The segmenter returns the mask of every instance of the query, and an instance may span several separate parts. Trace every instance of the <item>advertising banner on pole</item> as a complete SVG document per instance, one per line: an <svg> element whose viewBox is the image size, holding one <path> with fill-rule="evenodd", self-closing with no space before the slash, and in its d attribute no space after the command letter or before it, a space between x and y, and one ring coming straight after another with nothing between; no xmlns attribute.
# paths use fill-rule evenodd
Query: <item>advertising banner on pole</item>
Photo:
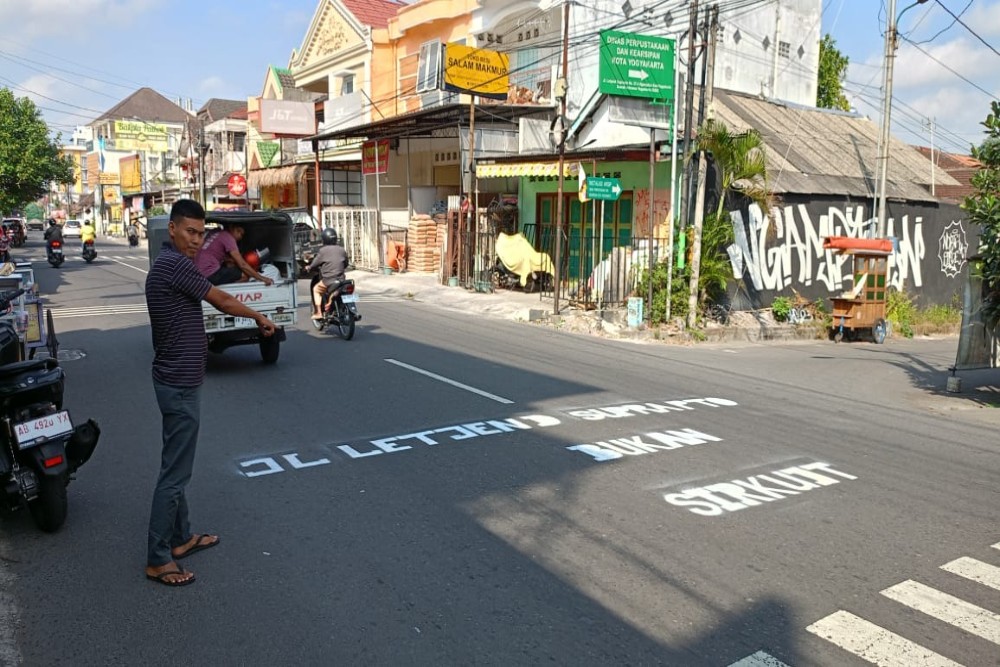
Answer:
<svg viewBox="0 0 1000 667"><path fill-rule="evenodd" d="M362 146L362 175L372 175L383 174L388 171L389 143L388 139L373 141L367 141Z"/></svg>

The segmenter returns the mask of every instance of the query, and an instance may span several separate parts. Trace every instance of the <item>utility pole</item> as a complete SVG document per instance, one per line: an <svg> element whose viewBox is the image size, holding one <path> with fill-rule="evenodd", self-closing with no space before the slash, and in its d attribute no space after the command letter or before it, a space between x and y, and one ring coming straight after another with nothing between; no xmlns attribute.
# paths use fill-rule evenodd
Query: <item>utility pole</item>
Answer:
<svg viewBox="0 0 1000 667"><path fill-rule="evenodd" d="M687 325L689 329L694 327L696 321L700 274L700 260L707 174L707 157L704 150L698 150L698 186L694 214L694 231L692 243L691 273L689 292ZM712 107L714 90L714 71L716 44L718 28L718 5L714 5L711 10L711 18L706 7L706 26L708 47L707 58L707 73L702 98L707 100L706 109L706 118L713 117ZM719 196L725 196L721 191Z"/></svg>
<svg viewBox="0 0 1000 667"><path fill-rule="evenodd" d="M684 135L683 147L688 156L684 161L685 165L685 175L682 189L680 205L680 228L683 238L683 231L687 226L690 215L690 185L692 180L689 175L691 155L689 151L693 137L692 125L693 119L695 63L695 41L697 34L698 0L694 0L692 4L688 32L688 57L685 98ZM680 266L683 267L683 254L681 254ZM683 242L680 247L683 253Z"/></svg>
<svg viewBox="0 0 1000 667"><path fill-rule="evenodd" d="M563 230L565 145L567 132L566 121L568 85L568 49L570 6L569 0L564 0L563 13L563 33L561 75L560 80L556 82L556 96L560 101L560 114L557 122L559 127L558 140L559 159L558 164L558 180L555 228L554 294L553 301L553 314L558 315L560 311L559 301L561 282L562 246L561 239Z"/></svg>
<svg viewBox="0 0 1000 667"><path fill-rule="evenodd" d="M879 144L880 152L879 158L880 162L879 194L878 201L878 238L884 238L887 233L886 202L886 187L888 170L892 99L893 77L893 70L895 54L898 44L898 21L906 11L918 5L925 3L929 0L917 0L903 9L897 17L896 12L896 0L889 0L889 7L887 15L888 21L885 42L885 72L883 90L884 96L882 106L883 112Z"/></svg>
<svg viewBox="0 0 1000 667"><path fill-rule="evenodd" d="M204 124L202 120L199 126L198 134L199 170L199 176L200 198L202 206L207 206L206 195L205 164L205 156L206 150L204 134Z"/></svg>
<svg viewBox="0 0 1000 667"><path fill-rule="evenodd" d="M878 238L884 238L887 232L886 205L886 185L888 170L891 109L893 77L893 66L897 41L896 28L897 24L896 9L896 0L889 0L888 16L888 25L885 38L885 63L883 112L879 145L880 149L879 167L880 171L879 182L878 211L878 219L877 234Z"/></svg>
<svg viewBox="0 0 1000 667"><path fill-rule="evenodd" d="M935 148L935 128L936 118L932 118L928 120L930 132L930 143L931 153L930 157L931 163L931 195L936 197L936 171Z"/></svg>
<svg viewBox="0 0 1000 667"><path fill-rule="evenodd" d="M781 5L780 0L777 0L775 10L775 25L774 40L772 46L773 51L772 70L770 88L770 95L772 99L777 99L776 86L777 84L779 49L780 17Z"/></svg>

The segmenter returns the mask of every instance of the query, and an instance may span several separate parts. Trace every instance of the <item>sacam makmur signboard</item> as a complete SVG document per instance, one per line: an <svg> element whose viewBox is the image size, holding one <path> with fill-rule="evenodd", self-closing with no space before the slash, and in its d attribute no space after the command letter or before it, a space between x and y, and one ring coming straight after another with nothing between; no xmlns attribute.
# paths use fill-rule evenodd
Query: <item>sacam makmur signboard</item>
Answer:
<svg viewBox="0 0 1000 667"><path fill-rule="evenodd" d="M449 43L445 48L444 86L446 90L468 93L496 99L507 99L509 85L509 58L507 54L479 48Z"/></svg>

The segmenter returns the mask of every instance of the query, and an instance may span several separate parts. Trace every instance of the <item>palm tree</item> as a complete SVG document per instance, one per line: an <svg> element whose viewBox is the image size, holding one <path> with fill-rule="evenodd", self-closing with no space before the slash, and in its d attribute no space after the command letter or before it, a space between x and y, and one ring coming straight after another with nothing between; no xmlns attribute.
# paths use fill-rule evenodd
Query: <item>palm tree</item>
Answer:
<svg viewBox="0 0 1000 667"><path fill-rule="evenodd" d="M766 213L774 203L769 187L764 143L760 133L752 129L734 134L722 123L710 118L698 132L697 149L711 154L718 175L719 201L715 212L704 220L704 231L695 226L691 252L698 255L692 259L692 270L689 297L689 325L693 325L698 303L704 301L710 287L724 289L727 281L726 268L728 264L726 248L735 239L729 216L723 215L729 195L740 195L755 203Z"/></svg>
<svg viewBox="0 0 1000 667"><path fill-rule="evenodd" d="M720 181L719 185L720 195L716 216L722 216L727 194L737 194L746 197L756 204L766 213L772 205L772 195L768 187L768 177L764 142L758 131L751 129L744 132L733 134L723 123L710 118L698 133L697 149L706 151L712 155Z"/></svg>

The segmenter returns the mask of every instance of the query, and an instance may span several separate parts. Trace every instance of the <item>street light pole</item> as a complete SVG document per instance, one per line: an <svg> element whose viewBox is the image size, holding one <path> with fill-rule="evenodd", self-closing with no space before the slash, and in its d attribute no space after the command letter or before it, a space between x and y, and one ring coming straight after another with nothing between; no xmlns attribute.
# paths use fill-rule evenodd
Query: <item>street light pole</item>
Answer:
<svg viewBox="0 0 1000 667"><path fill-rule="evenodd" d="M885 64L883 114L880 135L880 169L878 203L878 238L885 238L887 231L886 204L886 189L888 170L892 99L893 75L893 69L895 54L898 44L898 33L897 29L898 21L906 11L920 4L924 4L928 0L918 0L904 8L897 17L896 12L896 0L890 0L887 16L888 20L885 43Z"/></svg>

